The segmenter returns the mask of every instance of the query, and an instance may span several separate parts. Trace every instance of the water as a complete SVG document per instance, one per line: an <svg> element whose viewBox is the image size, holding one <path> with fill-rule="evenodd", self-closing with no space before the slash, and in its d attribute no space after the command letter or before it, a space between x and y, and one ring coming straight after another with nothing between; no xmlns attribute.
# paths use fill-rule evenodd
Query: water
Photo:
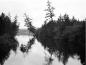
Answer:
<svg viewBox="0 0 86 65"><path fill-rule="evenodd" d="M43 48L40 43L36 40L35 39L35 43L32 47L32 48L28 54L23 54L19 49L18 47L18 49L16 54L12 51L11 50L11 54L7 61L6 61L4 65L44 65L45 61L44 56L45 56L44 52L45 52ZM20 47L21 44L25 44L26 45L28 41L28 40L32 38L31 36L21 35L23 36L16 36L17 39L19 43L19 47ZM79 63L81 62L76 59L74 59L70 58L68 64L66 65L82 65ZM54 63L53 61L53 65L64 65L55 58Z"/></svg>

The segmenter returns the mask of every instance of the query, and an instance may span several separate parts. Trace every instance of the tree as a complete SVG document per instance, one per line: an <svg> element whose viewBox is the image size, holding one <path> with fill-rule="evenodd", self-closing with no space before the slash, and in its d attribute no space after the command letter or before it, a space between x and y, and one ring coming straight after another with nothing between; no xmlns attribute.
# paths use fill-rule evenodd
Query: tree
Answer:
<svg viewBox="0 0 86 65"><path fill-rule="evenodd" d="M45 25L40 28L37 35L39 36L37 36L38 42L39 40L46 49L48 47L49 49L48 50L52 56L53 53L56 53L56 55L59 59L60 60L62 61L64 65L66 65L67 62L69 57L72 56L70 57L74 57L74 55L78 55L80 60L82 61L80 62L84 65L85 63L85 23L86 21L83 21L75 20L75 23L73 19L72 21L68 16L64 15L62 18L64 19L59 18L59 20L55 21L57 22L53 21L51 23L51 21Z"/></svg>
<svg viewBox="0 0 86 65"><path fill-rule="evenodd" d="M73 17L73 19L70 19L68 15L66 14L63 16L61 16L57 19L59 20L53 20L53 16L54 16L52 7L51 6L49 0L48 3L48 9L45 10L49 12L46 14L48 16L45 16L50 18L50 20L47 24L45 20L45 24L41 27L37 29L32 25L30 25L28 26L28 30L32 32L33 34L34 39L36 38L40 43L41 41L41 43L44 47L45 49L48 48L48 52L52 55L51 56L50 58L48 63L50 64L49 62L53 62L51 60L52 58L52 56L54 53L57 58L58 56L59 61L62 61L64 65L66 65L66 64L68 61L69 57L73 57L73 59L75 55L77 55L80 57L77 59L80 59L82 64L83 65L85 65L85 24L86 20L81 21L77 20Z"/></svg>
<svg viewBox="0 0 86 65"><path fill-rule="evenodd" d="M24 19L25 23L25 26L27 26L29 31L29 33L32 33L30 34L33 38L29 40L27 45L26 46L22 45L21 45L20 49L24 54L26 52L27 54L29 49L30 50L32 45L33 45L35 40L36 34L35 36L36 32L36 28L32 25L32 20L25 12L24 16L25 14L25 21Z"/></svg>
<svg viewBox="0 0 86 65"><path fill-rule="evenodd" d="M48 8L44 10L47 11L45 19L46 18L50 18L48 19L53 20L54 12L53 14L54 7L51 6L51 2L48 0L47 5Z"/></svg>
<svg viewBox="0 0 86 65"><path fill-rule="evenodd" d="M32 24L32 20L25 12L24 16L25 14L25 26L27 26L29 31L33 33L31 34L34 34L36 29L35 28Z"/></svg>
<svg viewBox="0 0 86 65"><path fill-rule="evenodd" d="M18 43L16 39L15 38L16 35L18 30L17 19L16 20L15 18L13 23L10 18L3 13L0 15L0 64L3 65L6 59L8 59L8 58L10 54L11 49L12 50L16 52L17 46L18 48Z"/></svg>

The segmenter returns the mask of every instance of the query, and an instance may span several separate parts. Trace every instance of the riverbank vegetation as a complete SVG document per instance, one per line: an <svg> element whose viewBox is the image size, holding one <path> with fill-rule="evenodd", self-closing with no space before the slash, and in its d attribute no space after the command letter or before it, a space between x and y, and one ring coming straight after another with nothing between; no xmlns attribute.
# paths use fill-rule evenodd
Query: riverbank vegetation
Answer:
<svg viewBox="0 0 86 65"><path fill-rule="evenodd" d="M11 50L16 51L18 44L17 40L15 38L16 35L18 30L17 19L15 16L13 23L11 20L11 18L3 13L0 15L0 64L3 65L6 59L8 59L8 58L10 54L10 52Z"/></svg>
<svg viewBox="0 0 86 65"><path fill-rule="evenodd" d="M52 55L53 55L59 59L60 62L61 60L63 64L66 65L68 61L69 57L70 57L74 58L76 54L78 56L80 57L78 58L81 62L82 65L85 65L85 25L86 19L82 20L78 20L74 17L70 18L68 14L64 14L63 16L60 15L57 20L55 20L53 19L54 15L55 15L53 11L54 11L54 6L53 8L48 0L47 5L48 8L44 10L47 11L46 16L45 15L46 20L45 20L43 25L39 28L35 27L32 23L32 19L28 16L25 14L24 13L25 17L25 23L27 24L24 24L28 27L28 31L32 34L29 34L34 37L28 42L27 46L21 45L20 49L23 53L25 52L29 52L27 51L32 48L30 47L36 42L34 42L36 38L40 43L41 43L45 50L47 50L50 54L51 55L49 59L48 64L45 65L49 65L52 64L53 60ZM15 36L16 36L18 31L17 18L15 15L14 20L13 22L11 19L11 18L3 13L0 16L0 64L3 65L6 59L8 59L11 50L16 51L17 47L18 47L18 43L16 39L15 40Z"/></svg>
<svg viewBox="0 0 86 65"><path fill-rule="evenodd" d="M86 20L81 20L81 21L76 19L75 17L70 18L68 14L66 14L62 16L60 15L57 20L54 20L53 18L55 14L53 12L54 8L51 6L49 0L48 2L48 6L47 4L48 8L46 10L47 12L45 18L47 18L44 22L44 23L41 27L36 29L36 27L32 25L32 22L29 17L26 17L25 22L26 22L26 26L27 26L29 31L32 32L34 38L35 38L43 45L45 49L47 49L51 55L51 56L49 60L50 60L48 65L50 65L50 62L52 62L50 59L52 59L52 55L54 55L60 60L58 61L62 61L64 65L66 65L69 57L75 58L73 57L76 55L80 57L77 59L81 60L82 65L85 65L85 24Z"/></svg>

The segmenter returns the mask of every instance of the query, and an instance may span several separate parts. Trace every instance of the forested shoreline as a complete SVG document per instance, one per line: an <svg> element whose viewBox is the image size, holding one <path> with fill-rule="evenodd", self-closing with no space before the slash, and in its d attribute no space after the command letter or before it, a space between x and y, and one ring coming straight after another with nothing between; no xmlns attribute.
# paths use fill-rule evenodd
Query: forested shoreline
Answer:
<svg viewBox="0 0 86 65"><path fill-rule="evenodd" d="M18 46L18 42L15 38L16 35L18 31L17 19L15 16L13 23L10 18L10 17L6 15L3 13L0 15L0 64L3 65L5 61L6 60L7 60L10 55L10 51L13 50L15 53L16 51Z"/></svg>
<svg viewBox="0 0 86 65"><path fill-rule="evenodd" d="M46 50L48 47L48 50L51 55L49 63L49 65L52 61L51 58L52 60L52 55L55 54L58 59L59 57L59 61L62 61L63 64L66 65L67 62L69 57L73 57L73 59L75 55L77 55L80 57L77 59L80 59L82 64L83 65L85 65L85 25L86 19L80 21L78 18L78 20L74 17L70 18L68 14L64 14L63 16L60 15L57 20L54 20L53 18L55 15L53 11L54 9L55 8L51 6L51 2L48 1L47 3L47 7L46 11L47 11L45 18L47 19L44 22L44 23L40 28L36 28L36 27L32 25L32 21L31 21L30 17L28 17L25 13L25 18L26 16L25 20L26 26L27 26L29 31L32 32L34 38L33 38L32 40L35 39L37 39L44 47ZM32 41L31 44L31 47L33 43L34 44Z"/></svg>
<svg viewBox="0 0 86 65"><path fill-rule="evenodd" d="M22 45L21 45L20 49L23 53L26 52L30 52L27 50L30 50L32 45L35 44L35 39L36 39L41 43L45 50L47 50L50 54L51 55L47 64L45 65L49 65L52 64L53 60L52 55L53 55L57 58L65 65L67 64L69 57L76 58L74 57L75 55L79 56L78 60L80 60L81 64L84 65L85 65L85 57L86 59L85 54L85 25L86 19L82 20L78 20L74 17L70 18L68 14L64 14L63 16L60 15L57 20L54 20L53 18L55 15L53 11L54 10L54 6L53 8L48 0L47 5L48 8L46 10L47 12L45 18L47 20L45 20L43 25L39 28L35 27L32 23L32 19L28 16L26 15L28 14L24 14L25 18L24 20L25 24L25 27L26 25L28 29L28 33L32 33L30 34L33 38L28 41L28 44L26 46ZM5 15L5 13L2 13L0 16L0 64L3 65L4 65L5 60L7 60L8 59L10 55L10 51L13 50L15 53L17 49L19 44L17 40L16 41L15 37L17 34L19 30L19 26L17 24L17 16L15 16L13 22L9 16Z"/></svg>

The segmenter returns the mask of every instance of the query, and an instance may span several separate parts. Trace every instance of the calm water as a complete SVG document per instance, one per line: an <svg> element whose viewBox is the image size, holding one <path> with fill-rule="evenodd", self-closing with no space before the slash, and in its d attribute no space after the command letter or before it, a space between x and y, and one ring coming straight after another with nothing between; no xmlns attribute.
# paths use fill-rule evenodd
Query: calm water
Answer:
<svg viewBox="0 0 86 65"><path fill-rule="evenodd" d="M40 43L36 40L35 39L35 43L32 47L32 48L28 54L23 54L19 49L19 47L16 54L15 53L11 51L11 54L9 58L5 63L4 65L44 65L45 63L45 61L44 56L45 56L44 52L45 52L43 48ZM28 40L32 38L33 37L27 36L22 36L24 35L20 36L16 36L17 39L20 45L19 46L22 44L27 44ZM66 65L81 65L79 60L70 58L68 64ZM55 61L54 59L53 65L64 65L55 58Z"/></svg>

